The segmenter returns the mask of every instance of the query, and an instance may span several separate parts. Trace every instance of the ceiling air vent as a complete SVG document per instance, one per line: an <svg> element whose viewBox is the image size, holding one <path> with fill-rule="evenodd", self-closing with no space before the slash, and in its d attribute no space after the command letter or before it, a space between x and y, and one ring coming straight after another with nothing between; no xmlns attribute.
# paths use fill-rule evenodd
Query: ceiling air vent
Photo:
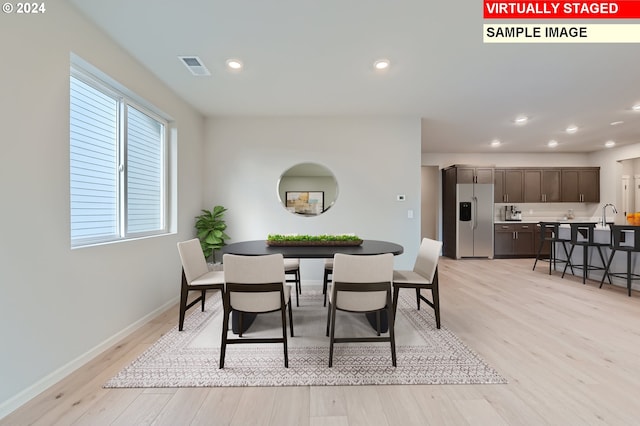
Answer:
<svg viewBox="0 0 640 426"><path fill-rule="evenodd" d="M180 56L178 57L181 61L189 70L193 75L198 76L210 76L211 74L207 68L204 65L199 57L195 56Z"/></svg>

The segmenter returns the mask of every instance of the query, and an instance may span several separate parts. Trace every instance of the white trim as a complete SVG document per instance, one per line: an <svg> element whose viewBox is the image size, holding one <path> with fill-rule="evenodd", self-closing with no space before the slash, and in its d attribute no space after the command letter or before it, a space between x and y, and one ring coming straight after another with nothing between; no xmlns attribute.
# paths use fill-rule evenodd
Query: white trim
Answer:
<svg viewBox="0 0 640 426"><path fill-rule="evenodd" d="M105 351L149 322L154 319L179 302L179 298L176 297L125 328L96 346L53 372L49 374L11 398L0 403L0 420L7 416L20 407L89 362Z"/></svg>

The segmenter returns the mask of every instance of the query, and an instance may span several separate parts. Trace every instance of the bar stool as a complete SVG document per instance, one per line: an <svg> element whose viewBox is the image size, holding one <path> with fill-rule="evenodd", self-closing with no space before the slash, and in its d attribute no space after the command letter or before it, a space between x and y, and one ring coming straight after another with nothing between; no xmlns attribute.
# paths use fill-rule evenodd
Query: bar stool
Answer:
<svg viewBox="0 0 640 426"><path fill-rule="evenodd" d="M611 233L611 244L610 242L611 253L606 268L606 274L610 277L626 278L627 284L628 296L631 297L631 286L632 280L636 280L640 279L640 275L632 272L631 257L632 253L640 252L640 226L624 225L610 225ZM626 271L622 272L610 272L611 264L614 256L617 251L625 251L627 256ZM604 282L604 275L599 286L601 289Z"/></svg>
<svg viewBox="0 0 640 426"><path fill-rule="evenodd" d="M534 271L538 260L542 261L549 262L549 275L551 275L552 269L557 270L557 263L568 263L572 273L574 273L573 266L571 265L569 253L566 244L570 242L570 239L560 238L559 233L559 222L546 222L542 221L539 222L540 232L540 244L538 249L533 267ZM565 259L558 259L556 243L562 244L565 254ZM547 241L550 245L550 254L548 259L545 259L541 254L544 246Z"/></svg>
<svg viewBox="0 0 640 426"><path fill-rule="evenodd" d="M584 223L571 223L571 248L568 256L570 260L576 246L581 246L583 251L583 261L581 265L573 262L565 264L562 276L563 279L568 266L572 264L573 268L582 269L583 273L583 284L585 284L590 270L600 270L605 271L605 276L609 277L606 271L606 262L602 252L602 247L608 247L610 243L600 243L594 241L594 234L596 223ZM596 247L602 262L602 266L593 265L589 263L589 247ZM608 279L611 284L610 276Z"/></svg>

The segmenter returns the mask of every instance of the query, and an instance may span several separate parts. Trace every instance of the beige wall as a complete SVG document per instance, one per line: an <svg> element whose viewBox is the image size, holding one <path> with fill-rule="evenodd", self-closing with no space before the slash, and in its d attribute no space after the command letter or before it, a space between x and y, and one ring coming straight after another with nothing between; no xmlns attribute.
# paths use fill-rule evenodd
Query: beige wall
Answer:
<svg viewBox="0 0 640 426"><path fill-rule="evenodd" d="M175 242L193 236L193 218L201 207L203 173L202 150L204 119L150 73L81 16L66 2L56 2L48 6L45 14L31 16L8 14L1 15L2 65L0 69L0 116L2 120L0 183L2 236L0 242L0 320L2 327L0 358L0 418L92 357L124 333L129 332L158 310L178 300L180 266ZM176 182L179 195L176 235L71 250L69 219L69 75L70 52L74 52L174 118L179 139L174 147L179 170Z"/></svg>
<svg viewBox="0 0 640 426"><path fill-rule="evenodd" d="M207 119L207 139L205 159L208 165L204 195L205 205L223 204L230 209L227 213L228 233L232 238L231 242L265 238L270 233L318 234L323 233L355 233L367 239L389 240L404 245L405 253L396 257L396 266L412 266L420 239L420 120L411 118L358 117L353 118L320 117L224 118L220 117ZM333 207L323 215L316 217L300 217L287 212L278 200L277 185L280 175L294 164L310 161L320 163L332 171L338 181L338 197ZM302 281L322 280L322 270L316 265L303 266ZM406 201L400 202L396 200L397 195L406 195ZM407 210L414 210L413 220L408 218Z"/></svg>

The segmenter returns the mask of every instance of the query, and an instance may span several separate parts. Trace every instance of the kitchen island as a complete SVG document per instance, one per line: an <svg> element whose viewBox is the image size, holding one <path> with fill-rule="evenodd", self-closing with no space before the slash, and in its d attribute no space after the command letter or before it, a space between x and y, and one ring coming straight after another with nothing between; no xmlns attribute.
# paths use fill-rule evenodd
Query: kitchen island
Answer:
<svg viewBox="0 0 640 426"><path fill-rule="evenodd" d="M609 225L604 226L600 224L597 224L594 231L594 242L609 244L611 240L611 233ZM626 253L622 252L617 252L613 259L610 269L611 272L618 273L625 272L627 267L626 260ZM582 265L583 248L580 246L576 246L572 253L571 260L573 264ZM571 235L570 221L560 224L559 231L559 237L562 238L570 239ZM632 254L631 267L631 272L635 274L640 274L640 253L636 254ZM601 262L596 248L591 248L589 252L589 264L600 266ZM588 279L600 282L604 274L604 270L593 270L589 272ZM615 277L611 277L611 281L615 285L626 288L627 284L625 278ZM601 248L606 261L608 262L611 252L610 248L607 246ZM556 253L559 259L566 260L564 252L561 247L557 247ZM632 289L636 290L640 290L640 283L632 283ZM577 270L575 275L582 274L582 270ZM566 273L571 274L571 268L567 268ZM609 285L607 280L605 278L605 285Z"/></svg>

